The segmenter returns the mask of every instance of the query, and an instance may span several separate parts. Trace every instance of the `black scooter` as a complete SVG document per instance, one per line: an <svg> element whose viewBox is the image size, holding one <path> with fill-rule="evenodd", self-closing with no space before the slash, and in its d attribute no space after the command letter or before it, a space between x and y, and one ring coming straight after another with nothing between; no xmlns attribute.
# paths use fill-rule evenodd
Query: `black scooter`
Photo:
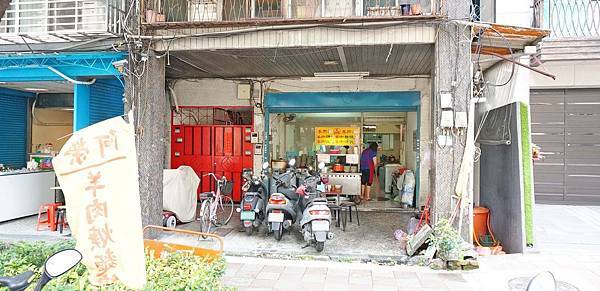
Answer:
<svg viewBox="0 0 600 291"><path fill-rule="evenodd" d="M67 249L58 252L49 257L44 264L44 271L34 290L37 291L41 291L51 280L64 274L78 264L82 260L82 256L80 252L74 249ZM31 271L27 271L13 277L0 277L0 287L7 287L9 291L20 291L24 290L32 283L30 280L35 273Z"/></svg>
<svg viewBox="0 0 600 291"><path fill-rule="evenodd" d="M242 189L244 192L242 201L236 211L240 213L240 218L242 225L247 235L251 236L255 228L258 229L261 223L265 220L267 199L269 195L267 186L268 182L267 178L268 170L268 163L264 163L262 173L260 177L253 176L250 171L244 171L244 178L246 181Z"/></svg>

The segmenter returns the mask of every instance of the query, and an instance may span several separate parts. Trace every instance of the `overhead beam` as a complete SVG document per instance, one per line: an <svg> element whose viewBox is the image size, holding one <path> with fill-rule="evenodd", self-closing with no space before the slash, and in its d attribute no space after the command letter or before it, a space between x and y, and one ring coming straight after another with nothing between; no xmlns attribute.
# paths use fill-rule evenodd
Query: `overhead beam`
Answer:
<svg viewBox="0 0 600 291"><path fill-rule="evenodd" d="M342 46L338 46L337 49L338 55L340 59L341 63L342 66L345 72L349 72L346 58L344 51L344 49Z"/></svg>

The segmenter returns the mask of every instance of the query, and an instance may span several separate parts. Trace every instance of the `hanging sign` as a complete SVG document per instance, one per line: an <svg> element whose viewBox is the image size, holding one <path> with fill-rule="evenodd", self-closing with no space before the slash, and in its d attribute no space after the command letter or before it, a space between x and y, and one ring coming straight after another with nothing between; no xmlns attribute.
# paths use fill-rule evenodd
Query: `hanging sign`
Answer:
<svg viewBox="0 0 600 291"><path fill-rule="evenodd" d="M315 140L317 145L342 146L351 146L356 145L360 143L360 128L356 127L315 127Z"/></svg>
<svg viewBox="0 0 600 291"><path fill-rule="evenodd" d="M138 172L134 128L119 116L90 126L74 133L53 161L54 168L61 187L65 195L69 224L76 241L76 247L83 255L83 262L90 273L90 282L95 286L109 285L118 281L133 289L143 288L146 278L138 177Z"/></svg>

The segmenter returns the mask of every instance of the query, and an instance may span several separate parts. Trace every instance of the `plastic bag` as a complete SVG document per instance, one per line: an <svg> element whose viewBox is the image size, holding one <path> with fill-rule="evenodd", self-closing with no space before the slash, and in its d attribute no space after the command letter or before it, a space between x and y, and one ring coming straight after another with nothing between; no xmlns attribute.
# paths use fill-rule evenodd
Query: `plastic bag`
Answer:
<svg viewBox="0 0 600 291"><path fill-rule="evenodd" d="M407 225L407 233L409 234L413 234L415 231L418 225L418 219L414 217L411 217Z"/></svg>
<svg viewBox="0 0 600 291"><path fill-rule="evenodd" d="M402 196L401 200L402 202L410 207L413 207L413 201L415 186L415 179L413 171L407 170L404 175L404 181L402 191Z"/></svg>
<svg viewBox="0 0 600 291"><path fill-rule="evenodd" d="M401 229L397 229L394 233L395 239L399 241L402 241L405 237L406 239L407 234L403 231Z"/></svg>

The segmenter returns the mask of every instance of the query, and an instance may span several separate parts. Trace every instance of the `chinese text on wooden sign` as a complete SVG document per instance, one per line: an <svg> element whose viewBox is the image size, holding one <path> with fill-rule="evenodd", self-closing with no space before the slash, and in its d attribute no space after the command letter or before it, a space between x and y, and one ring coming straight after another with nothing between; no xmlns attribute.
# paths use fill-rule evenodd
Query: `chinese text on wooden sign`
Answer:
<svg viewBox="0 0 600 291"><path fill-rule="evenodd" d="M119 116L90 126L74 133L64 146L58 156L53 159L53 165L65 196L70 227L76 240L76 248L83 253L83 262L90 272L90 282L95 285L108 285L120 281L131 288L142 288L145 283L145 263L141 217L135 137L133 126L127 123Z"/></svg>
<svg viewBox="0 0 600 291"><path fill-rule="evenodd" d="M340 146L349 146L358 145L360 142L360 129L356 127L315 127L315 140L317 145Z"/></svg>

